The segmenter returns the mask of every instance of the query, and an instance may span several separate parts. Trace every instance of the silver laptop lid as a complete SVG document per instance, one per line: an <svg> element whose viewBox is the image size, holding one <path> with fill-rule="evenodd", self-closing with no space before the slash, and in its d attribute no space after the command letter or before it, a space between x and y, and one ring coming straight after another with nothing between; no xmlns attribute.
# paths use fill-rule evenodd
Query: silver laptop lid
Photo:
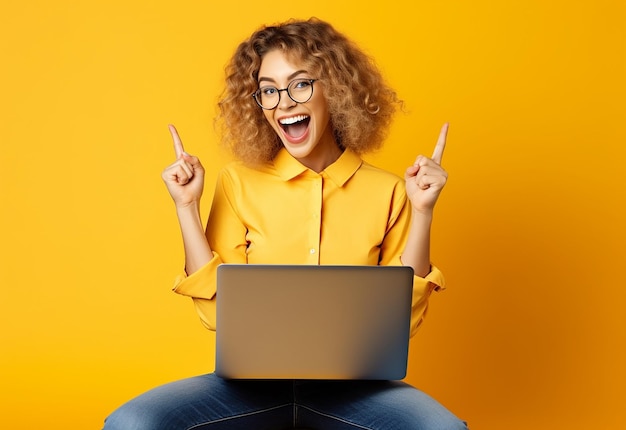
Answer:
<svg viewBox="0 0 626 430"><path fill-rule="evenodd" d="M411 268L400 266L325 266L224 264L217 268L216 374L225 378L250 379L401 379L406 375L410 321L413 272Z"/></svg>

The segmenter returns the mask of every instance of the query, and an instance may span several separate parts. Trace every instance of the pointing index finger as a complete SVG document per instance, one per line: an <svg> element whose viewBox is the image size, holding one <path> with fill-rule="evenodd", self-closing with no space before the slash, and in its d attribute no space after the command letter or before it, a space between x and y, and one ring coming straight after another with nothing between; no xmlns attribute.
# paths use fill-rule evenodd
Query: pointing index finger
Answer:
<svg viewBox="0 0 626 430"><path fill-rule="evenodd" d="M182 155L184 152L184 150L182 142L175 127L174 126L170 124L168 127L172 137L173 141L176 158L179 159Z"/></svg>
<svg viewBox="0 0 626 430"><path fill-rule="evenodd" d="M432 155L432 160L436 162L437 164L441 164L442 158L446 143L447 135L449 124L445 123L442 127L439 136L438 140Z"/></svg>

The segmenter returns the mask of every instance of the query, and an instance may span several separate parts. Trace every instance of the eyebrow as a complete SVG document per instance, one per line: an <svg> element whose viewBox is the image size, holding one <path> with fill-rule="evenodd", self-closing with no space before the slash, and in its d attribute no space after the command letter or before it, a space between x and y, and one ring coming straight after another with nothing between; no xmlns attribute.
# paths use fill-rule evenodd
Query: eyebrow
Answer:
<svg viewBox="0 0 626 430"><path fill-rule="evenodd" d="M291 74L287 77L287 80L291 80L297 76L304 73L308 73L307 72L306 70L299 70ZM269 77L260 77L258 80L259 84L260 83L264 81L276 83L277 82L273 79Z"/></svg>

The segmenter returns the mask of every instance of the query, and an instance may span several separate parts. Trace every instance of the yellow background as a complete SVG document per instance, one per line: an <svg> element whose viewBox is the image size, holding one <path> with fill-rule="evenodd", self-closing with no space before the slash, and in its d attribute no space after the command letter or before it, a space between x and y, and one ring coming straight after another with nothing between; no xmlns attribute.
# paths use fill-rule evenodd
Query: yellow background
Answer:
<svg viewBox="0 0 626 430"><path fill-rule="evenodd" d="M173 279L182 266L182 250L173 207L159 176L162 169L174 159L166 124L176 123L188 151L200 156L208 170L205 215L217 170L224 162L211 121L225 65L236 44L261 24L314 15L329 20L372 54L407 105L407 114L399 115L386 148L369 159L399 175L419 152L430 154L441 122L451 121L449 144L443 161L451 177L438 205L434 233L434 259L447 275L450 290L435 296L425 326L411 344L409 381L430 393L478 430L519 429L624 429L626 257L625 212L626 98L626 12L623 0L429 1L379 2L320 0L302 3L123 0L5 1L0 20L1 101L0 230L0 429L99 429L103 418L119 404L155 385L212 370L213 336L202 328L189 301L170 292Z"/></svg>

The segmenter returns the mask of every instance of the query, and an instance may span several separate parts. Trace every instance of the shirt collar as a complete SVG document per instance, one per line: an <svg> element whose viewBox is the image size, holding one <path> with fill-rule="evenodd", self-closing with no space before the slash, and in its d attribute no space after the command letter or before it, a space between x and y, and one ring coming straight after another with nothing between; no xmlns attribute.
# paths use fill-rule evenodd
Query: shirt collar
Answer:
<svg viewBox="0 0 626 430"><path fill-rule="evenodd" d="M362 163L361 158L355 153L349 149L345 149L339 158L324 170L321 174L325 174L339 187L343 186L354 174L358 170ZM306 166L302 165L298 160L291 156L285 148L282 148L273 160L274 167L281 178L286 181L290 180L309 170Z"/></svg>

